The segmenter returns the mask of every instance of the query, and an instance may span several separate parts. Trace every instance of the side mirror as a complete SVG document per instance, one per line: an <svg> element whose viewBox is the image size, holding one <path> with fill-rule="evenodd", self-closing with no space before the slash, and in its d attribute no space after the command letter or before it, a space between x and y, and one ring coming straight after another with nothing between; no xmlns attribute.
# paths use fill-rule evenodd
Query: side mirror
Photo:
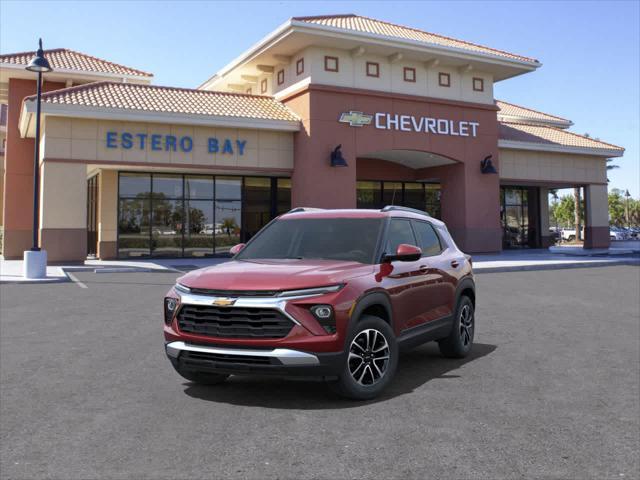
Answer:
<svg viewBox="0 0 640 480"><path fill-rule="evenodd" d="M231 255L235 255L241 251L245 246L247 244L243 243L241 243L232 247L229 252Z"/></svg>
<svg viewBox="0 0 640 480"><path fill-rule="evenodd" d="M422 255L422 250L418 247L413 245L407 244L401 244L397 246L396 255L385 255L385 261L416 261L420 259Z"/></svg>

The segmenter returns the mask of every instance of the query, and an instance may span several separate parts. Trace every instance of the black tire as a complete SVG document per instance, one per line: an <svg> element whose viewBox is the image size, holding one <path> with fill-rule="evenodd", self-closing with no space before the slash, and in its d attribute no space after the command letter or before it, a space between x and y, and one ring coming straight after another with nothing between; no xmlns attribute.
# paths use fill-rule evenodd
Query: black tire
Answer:
<svg viewBox="0 0 640 480"><path fill-rule="evenodd" d="M380 394L392 380L396 370L398 362L399 351L394 333L390 325L379 317L363 315L345 341L344 367L337 381L329 383L330 388L336 393L344 397L356 400L366 400L374 398ZM356 358L360 356L361 362Z"/></svg>
<svg viewBox="0 0 640 480"><path fill-rule="evenodd" d="M225 374L218 374L201 372L197 372L189 370L184 370L176 366L175 368L177 373L187 380L197 384L204 385L214 385L222 383L231 375Z"/></svg>
<svg viewBox="0 0 640 480"><path fill-rule="evenodd" d="M470 298L466 296L461 296L457 306L452 329L448 337L438 341L440 351L443 356L450 358L463 358L468 355L472 348L475 330L475 324L474 305Z"/></svg>

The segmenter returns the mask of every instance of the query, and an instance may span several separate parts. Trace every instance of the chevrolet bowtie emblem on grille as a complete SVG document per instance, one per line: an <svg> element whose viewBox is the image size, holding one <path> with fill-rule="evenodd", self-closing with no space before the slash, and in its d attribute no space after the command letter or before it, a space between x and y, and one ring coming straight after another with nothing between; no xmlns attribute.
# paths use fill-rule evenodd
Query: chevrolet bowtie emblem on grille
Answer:
<svg viewBox="0 0 640 480"><path fill-rule="evenodd" d="M349 123L350 126L355 127L361 127L365 125L370 125L373 119L373 115L366 114L362 112L358 111L351 111L347 112L343 112L339 118L339 122L344 123Z"/></svg>
<svg viewBox="0 0 640 480"><path fill-rule="evenodd" d="M229 306L233 305L236 301L237 299L221 297L222 298L216 298L212 303L217 306Z"/></svg>

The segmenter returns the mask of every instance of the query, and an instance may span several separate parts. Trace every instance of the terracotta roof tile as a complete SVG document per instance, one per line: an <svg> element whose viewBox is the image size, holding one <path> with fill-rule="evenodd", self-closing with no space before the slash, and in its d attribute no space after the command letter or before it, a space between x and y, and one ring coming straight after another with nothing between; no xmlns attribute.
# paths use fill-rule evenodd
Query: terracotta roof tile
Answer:
<svg viewBox="0 0 640 480"><path fill-rule="evenodd" d="M153 77L151 73L146 72L101 59L79 52L67 49L53 49L44 51L45 56L49 61L54 70L73 70L81 72L94 72L118 75L123 75ZM0 64L8 64L27 65L35 54L34 51L27 52L15 53L0 55Z"/></svg>
<svg viewBox="0 0 640 480"><path fill-rule="evenodd" d="M294 17L292 20L341 29L386 36L406 40L411 40L439 46L455 48L517 60L539 64L538 60L504 51L424 31L379 20L352 14L337 15L302 17Z"/></svg>
<svg viewBox="0 0 640 480"><path fill-rule="evenodd" d="M235 117L270 120L293 121L299 120L286 106L271 97L242 94L136 84L111 82L96 82L79 86L49 92L42 95L42 99L45 104L60 104L134 110L154 112ZM26 99L33 100L35 95Z"/></svg>
<svg viewBox="0 0 640 480"><path fill-rule="evenodd" d="M624 148L598 140L561 129L548 126L532 125L513 123L499 122L499 140L532 143L570 147L612 150L623 152Z"/></svg>
<svg viewBox="0 0 640 480"><path fill-rule="evenodd" d="M498 100L496 100L496 104L500 109L497 116L514 117L520 117L524 119L530 119L540 123L549 122L553 124L563 123L568 126L573 125L571 121L567 119L549 114L525 107L510 103Z"/></svg>

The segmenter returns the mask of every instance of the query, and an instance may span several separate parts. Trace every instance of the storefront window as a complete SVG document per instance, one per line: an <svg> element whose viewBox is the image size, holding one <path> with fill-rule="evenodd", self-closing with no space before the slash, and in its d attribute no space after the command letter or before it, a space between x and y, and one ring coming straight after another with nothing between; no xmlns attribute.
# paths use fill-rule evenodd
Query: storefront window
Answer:
<svg viewBox="0 0 640 480"><path fill-rule="evenodd" d="M121 173L119 177L118 232L118 256L123 257L160 256L169 257L201 257L227 253L230 247L253 235L274 216L280 208L290 210L290 179L275 179L263 177L218 177L202 175L151 174Z"/></svg>
<svg viewBox="0 0 640 480"><path fill-rule="evenodd" d="M537 231L538 219L538 211L534 204L537 197L537 190L532 187L501 187L501 220L503 231L503 248L538 247ZM530 196L532 199L532 205L528 204Z"/></svg>
<svg viewBox="0 0 640 480"><path fill-rule="evenodd" d="M381 208L382 204L381 187L381 182L365 181L357 181L357 204L358 208L373 209Z"/></svg>
<svg viewBox="0 0 640 480"><path fill-rule="evenodd" d="M383 206L390 205L397 205L404 206L403 193L403 182L383 182L383 193L382 191Z"/></svg>

